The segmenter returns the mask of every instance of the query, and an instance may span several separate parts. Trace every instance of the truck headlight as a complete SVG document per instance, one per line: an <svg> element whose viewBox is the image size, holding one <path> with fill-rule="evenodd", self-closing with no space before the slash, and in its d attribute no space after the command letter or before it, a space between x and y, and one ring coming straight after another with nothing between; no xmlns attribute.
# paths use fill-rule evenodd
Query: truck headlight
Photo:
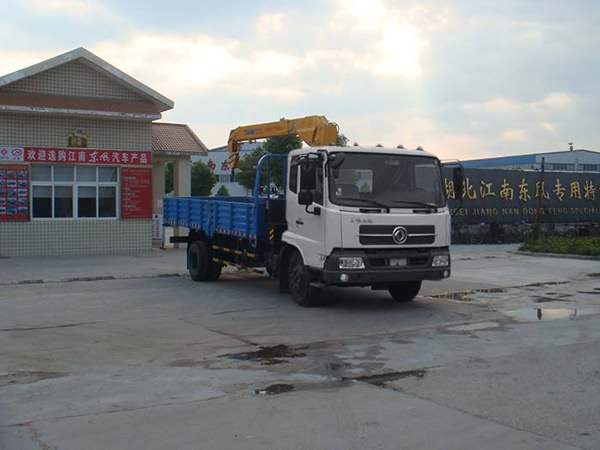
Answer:
<svg viewBox="0 0 600 450"><path fill-rule="evenodd" d="M449 265L449 256L447 255L437 255L433 257L432 266L433 267L445 267Z"/></svg>
<svg viewBox="0 0 600 450"><path fill-rule="evenodd" d="M339 269L364 269L365 267L362 257L339 257Z"/></svg>

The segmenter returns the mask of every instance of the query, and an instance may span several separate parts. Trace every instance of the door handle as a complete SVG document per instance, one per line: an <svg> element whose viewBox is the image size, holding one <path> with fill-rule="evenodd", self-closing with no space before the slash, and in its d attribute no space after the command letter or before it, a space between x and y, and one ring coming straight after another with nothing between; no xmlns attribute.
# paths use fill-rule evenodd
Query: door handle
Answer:
<svg viewBox="0 0 600 450"><path fill-rule="evenodd" d="M302 219L297 219L296 222L297 225L304 225L304 223Z"/></svg>

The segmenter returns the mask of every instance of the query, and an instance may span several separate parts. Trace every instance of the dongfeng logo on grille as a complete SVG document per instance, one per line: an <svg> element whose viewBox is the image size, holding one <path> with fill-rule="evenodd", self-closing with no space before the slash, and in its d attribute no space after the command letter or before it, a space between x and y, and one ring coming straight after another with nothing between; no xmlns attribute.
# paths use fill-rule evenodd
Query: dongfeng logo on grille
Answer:
<svg viewBox="0 0 600 450"><path fill-rule="evenodd" d="M394 229L392 234L392 238L395 243L399 245L403 244L407 241L408 237L408 233L405 227L399 226Z"/></svg>

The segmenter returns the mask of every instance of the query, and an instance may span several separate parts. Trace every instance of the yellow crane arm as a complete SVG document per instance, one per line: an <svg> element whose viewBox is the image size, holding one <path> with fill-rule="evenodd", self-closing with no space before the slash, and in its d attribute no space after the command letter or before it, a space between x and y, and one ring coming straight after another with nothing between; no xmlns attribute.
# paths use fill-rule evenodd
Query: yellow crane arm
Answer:
<svg viewBox="0 0 600 450"><path fill-rule="evenodd" d="M229 167L233 169L237 168L239 163L240 151L241 143L247 141L258 139L284 136L297 135L306 143L311 146L330 145L335 145L338 132L338 128L337 124L330 122L323 116L318 116L314 115L296 119L282 119L276 122L265 123L243 126L233 129L230 133L228 141L229 163Z"/></svg>

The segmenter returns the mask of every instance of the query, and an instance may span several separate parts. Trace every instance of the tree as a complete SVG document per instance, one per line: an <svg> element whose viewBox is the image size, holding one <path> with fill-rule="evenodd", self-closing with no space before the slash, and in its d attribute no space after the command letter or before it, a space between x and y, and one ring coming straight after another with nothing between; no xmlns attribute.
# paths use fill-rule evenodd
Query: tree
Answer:
<svg viewBox="0 0 600 450"><path fill-rule="evenodd" d="M165 166L165 193L169 193L173 191L174 187L174 170L173 163L167 163Z"/></svg>
<svg viewBox="0 0 600 450"><path fill-rule="evenodd" d="M339 132L336 138L336 146L341 146L343 147L348 146L349 140L344 134L341 134Z"/></svg>
<svg viewBox="0 0 600 450"><path fill-rule="evenodd" d="M209 196L216 182L216 177L206 164L198 160L192 167L191 172L191 194L194 196Z"/></svg>
<svg viewBox="0 0 600 450"><path fill-rule="evenodd" d="M221 185L217 192L216 196L230 196L230 194L226 185L222 184L224 185Z"/></svg>
<svg viewBox="0 0 600 450"><path fill-rule="evenodd" d="M267 153L286 154L293 150L302 148L302 140L296 135L277 137L267 139L262 145L241 159L236 174L236 181L246 188L253 191L255 183L255 179L258 161L263 154ZM271 183L281 188L283 185L283 161L278 159L271 160ZM338 134L336 141L336 146L348 146L348 138L343 134ZM264 185L266 177L266 170L263 166L263 173L261 177L261 186Z"/></svg>
<svg viewBox="0 0 600 450"><path fill-rule="evenodd" d="M253 191L254 189L255 177L258 161L265 152L262 147L258 147L249 153L240 160L238 167L235 171L235 180L247 189Z"/></svg>

